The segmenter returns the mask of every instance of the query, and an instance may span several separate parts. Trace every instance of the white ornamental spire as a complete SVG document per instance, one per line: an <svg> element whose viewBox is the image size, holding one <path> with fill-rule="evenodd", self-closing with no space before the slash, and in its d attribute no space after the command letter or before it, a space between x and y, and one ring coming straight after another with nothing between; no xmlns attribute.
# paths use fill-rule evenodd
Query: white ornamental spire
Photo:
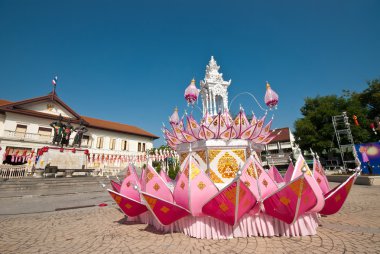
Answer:
<svg viewBox="0 0 380 254"><path fill-rule="evenodd" d="M212 55L209 63L206 67L206 72L204 80L200 82L203 110L203 116L207 113L211 115L215 115L219 113L223 113L224 111L228 110L228 93L227 89L231 82L231 80L227 81L223 81L223 74L219 72L220 66L218 66L216 61Z"/></svg>

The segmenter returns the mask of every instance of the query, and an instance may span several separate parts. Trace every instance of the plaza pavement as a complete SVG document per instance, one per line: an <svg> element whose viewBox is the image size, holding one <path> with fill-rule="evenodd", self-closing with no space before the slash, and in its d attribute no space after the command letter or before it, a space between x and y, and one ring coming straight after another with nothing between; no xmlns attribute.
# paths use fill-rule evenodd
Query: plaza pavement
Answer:
<svg viewBox="0 0 380 254"><path fill-rule="evenodd" d="M108 197L106 202L110 205L105 207L93 206L94 207L48 212L22 213L15 215L0 215L0 253L141 253L332 253L380 253L380 202L380 186L362 186L354 185L348 199L342 210L336 215L321 218L321 227L317 229L318 234L314 236L298 237L264 237L238 238L227 240L203 240L191 238L180 233L166 234L157 231L151 226L126 222L123 215ZM0 199L1 207L4 200ZM100 200L95 199L94 204ZM70 206L70 201L65 205Z"/></svg>

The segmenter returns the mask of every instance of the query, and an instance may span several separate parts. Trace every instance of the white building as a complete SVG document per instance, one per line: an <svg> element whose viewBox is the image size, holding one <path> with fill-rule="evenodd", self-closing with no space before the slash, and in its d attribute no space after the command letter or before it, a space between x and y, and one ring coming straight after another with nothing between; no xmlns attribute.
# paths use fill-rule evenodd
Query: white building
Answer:
<svg viewBox="0 0 380 254"><path fill-rule="evenodd" d="M277 135L271 142L267 144L261 154L262 158L263 164L269 166L275 165L279 169L286 169L291 161L295 156L293 156L297 153L294 135L292 133L289 128L280 128L272 130Z"/></svg>
<svg viewBox="0 0 380 254"><path fill-rule="evenodd" d="M58 119L60 114L63 118L63 122L66 123L70 120L74 128L79 126L81 120L89 131L83 135L81 149L88 149L89 154L87 166L91 168L123 167L130 162L136 162L142 164L145 159L145 151L149 149L153 148L153 140L158 138L158 137L140 128L128 125L89 117L80 115L73 110L67 105L53 92L45 96L14 102L4 100L0 100L0 164L6 163L11 164L25 164L32 165L39 149L45 146L52 146L53 130L50 124ZM70 139L70 146L72 143L76 132L72 132Z"/></svg>

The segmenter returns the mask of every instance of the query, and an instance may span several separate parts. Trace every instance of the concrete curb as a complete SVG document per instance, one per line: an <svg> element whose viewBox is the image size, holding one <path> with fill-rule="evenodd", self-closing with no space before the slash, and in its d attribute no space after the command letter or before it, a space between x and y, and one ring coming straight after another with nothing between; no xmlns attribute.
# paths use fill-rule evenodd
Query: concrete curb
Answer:
<svg viewBox="0 0 380 254"><path fill-rule="evenodd" d="M357 181L356 179L355 184L360 185L366 185L370 186L375 185L380 185L380 176L358 176ZM327 178L329 182L336 182L341 183L345 181L349 178L349 175L328 175Z"/></svg>

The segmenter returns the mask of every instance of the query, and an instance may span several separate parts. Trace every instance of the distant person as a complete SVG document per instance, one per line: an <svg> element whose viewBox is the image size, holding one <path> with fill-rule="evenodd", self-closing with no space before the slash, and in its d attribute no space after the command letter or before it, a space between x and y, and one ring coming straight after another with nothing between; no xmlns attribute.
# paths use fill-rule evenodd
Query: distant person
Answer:
<svg viewBox="0 0 380 254"><path fill-rule="evenodd" d="M359 149L360 153L361 151L362 159L364 164L367 165L368 170L370 175L374 174L373 173L373 169L371 165L370 166L370 161L367 154L367 150L368 148L364 146L361 146Z"/></svg>

